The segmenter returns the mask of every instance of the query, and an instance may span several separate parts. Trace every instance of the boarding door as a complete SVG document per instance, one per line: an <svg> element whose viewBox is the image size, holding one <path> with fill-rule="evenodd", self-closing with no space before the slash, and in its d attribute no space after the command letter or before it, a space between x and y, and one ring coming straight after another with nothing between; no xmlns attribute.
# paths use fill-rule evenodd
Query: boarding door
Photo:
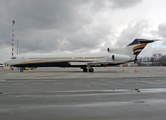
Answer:
<svg viewBox="0 0 166 120"><path fill-rule="evenodd" d="M26 62L25 56L20 57L23 58L21 60L23 63Z"/></svg>

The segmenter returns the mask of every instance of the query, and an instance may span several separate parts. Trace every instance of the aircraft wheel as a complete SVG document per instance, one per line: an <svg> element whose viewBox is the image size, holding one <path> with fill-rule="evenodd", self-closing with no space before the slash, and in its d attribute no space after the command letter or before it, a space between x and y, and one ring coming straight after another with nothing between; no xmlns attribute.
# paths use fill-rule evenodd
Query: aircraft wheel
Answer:
<svg viewBox="0 0 166 120"><path fill-rule="evenodd" d="M20 69L20 72L23 72L23 69Z"/></svg>
<svg viewBox="0 0 166 120"><path fill-rule="evenodd" d="M94 72L94 71L93 67L92 69L89 69L89 72Z"/></svg>
<svg viewBox="0 0 166 120"><path fill-rule="evenodd" d="M87 68L83 68L83 72L87 72Z"/></svg>

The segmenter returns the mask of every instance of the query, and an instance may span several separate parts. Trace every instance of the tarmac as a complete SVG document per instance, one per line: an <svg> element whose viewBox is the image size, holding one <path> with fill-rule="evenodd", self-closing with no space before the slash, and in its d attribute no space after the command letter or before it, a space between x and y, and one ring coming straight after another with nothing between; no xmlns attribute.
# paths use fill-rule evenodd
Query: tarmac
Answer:
<svg viewBox="0 0 166 120"><path fill-rule="evenodd" d="M85 78L114 78L139 77L164 77L166 76L165 71L166 73L166 67L103 67L97 67L93 69L96 71L92 72L82 72L82 69L78 68L62 68L54 67L52 68L38 68L35 70L24 70L23 74L22 72L21 74L18 69L11 71L5 71L1 73L0 74L0 79L66 79Z"/></svg>
<svg viewBox="0 0 166 120"><path fill-rule="evenodd" d="M166 102L166 67L160 67L116 67L94 68L95 70L93 73L85 72L78 68L38 68L35 70L26 70L22 73L19 72L19 70L14 70L6 71L0 68L0 120L46 120L44 119L53 120L113 120L127 120L131 119L138 120L148 120L146 119L155 120L165 120Z"/></svg>

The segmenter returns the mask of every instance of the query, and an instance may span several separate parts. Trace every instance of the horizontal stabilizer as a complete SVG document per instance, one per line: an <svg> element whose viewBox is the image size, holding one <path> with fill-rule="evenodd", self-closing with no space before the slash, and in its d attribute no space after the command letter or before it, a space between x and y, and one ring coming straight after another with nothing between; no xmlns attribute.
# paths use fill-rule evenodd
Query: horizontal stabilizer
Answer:
<svg viewBox="0 0 166 120"><path fill-rule="evenodd" d="M141 40L137 40L141 43L139 44L147 43L151 43L157 41L161 41L157 39L149 40L143 39L139 39Z"/></svg>
<svg viewBox="0 0 166 120"><path fill-rule="evenodd" d="M133 42L128 45L129 46L139 44L144 44L151 43L157 41L161 41L158 39L150 39L152 40L148 39L150 40L146 39L135 39Z"/></svg>

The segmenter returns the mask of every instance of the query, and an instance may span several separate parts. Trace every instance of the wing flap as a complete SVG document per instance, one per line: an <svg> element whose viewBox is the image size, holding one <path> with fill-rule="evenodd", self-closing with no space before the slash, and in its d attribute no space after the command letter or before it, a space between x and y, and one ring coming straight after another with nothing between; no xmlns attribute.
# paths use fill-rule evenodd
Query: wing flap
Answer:
<svg viewBox="0 0 166 120"><path fill-rule="evenodd" d="M69 62L70 65L86 65L90 62Z"/></svg>
<svg viewBox="0 0 166 120"><path fill-rule="evenodd" d="M94 66L100 66L102 64L117 64L122 62L112 61L113 62L102 61L98 62L100 61L96 61L94 62L69 62L70 65L77 66L89 66L87 65Z"/></svg>

